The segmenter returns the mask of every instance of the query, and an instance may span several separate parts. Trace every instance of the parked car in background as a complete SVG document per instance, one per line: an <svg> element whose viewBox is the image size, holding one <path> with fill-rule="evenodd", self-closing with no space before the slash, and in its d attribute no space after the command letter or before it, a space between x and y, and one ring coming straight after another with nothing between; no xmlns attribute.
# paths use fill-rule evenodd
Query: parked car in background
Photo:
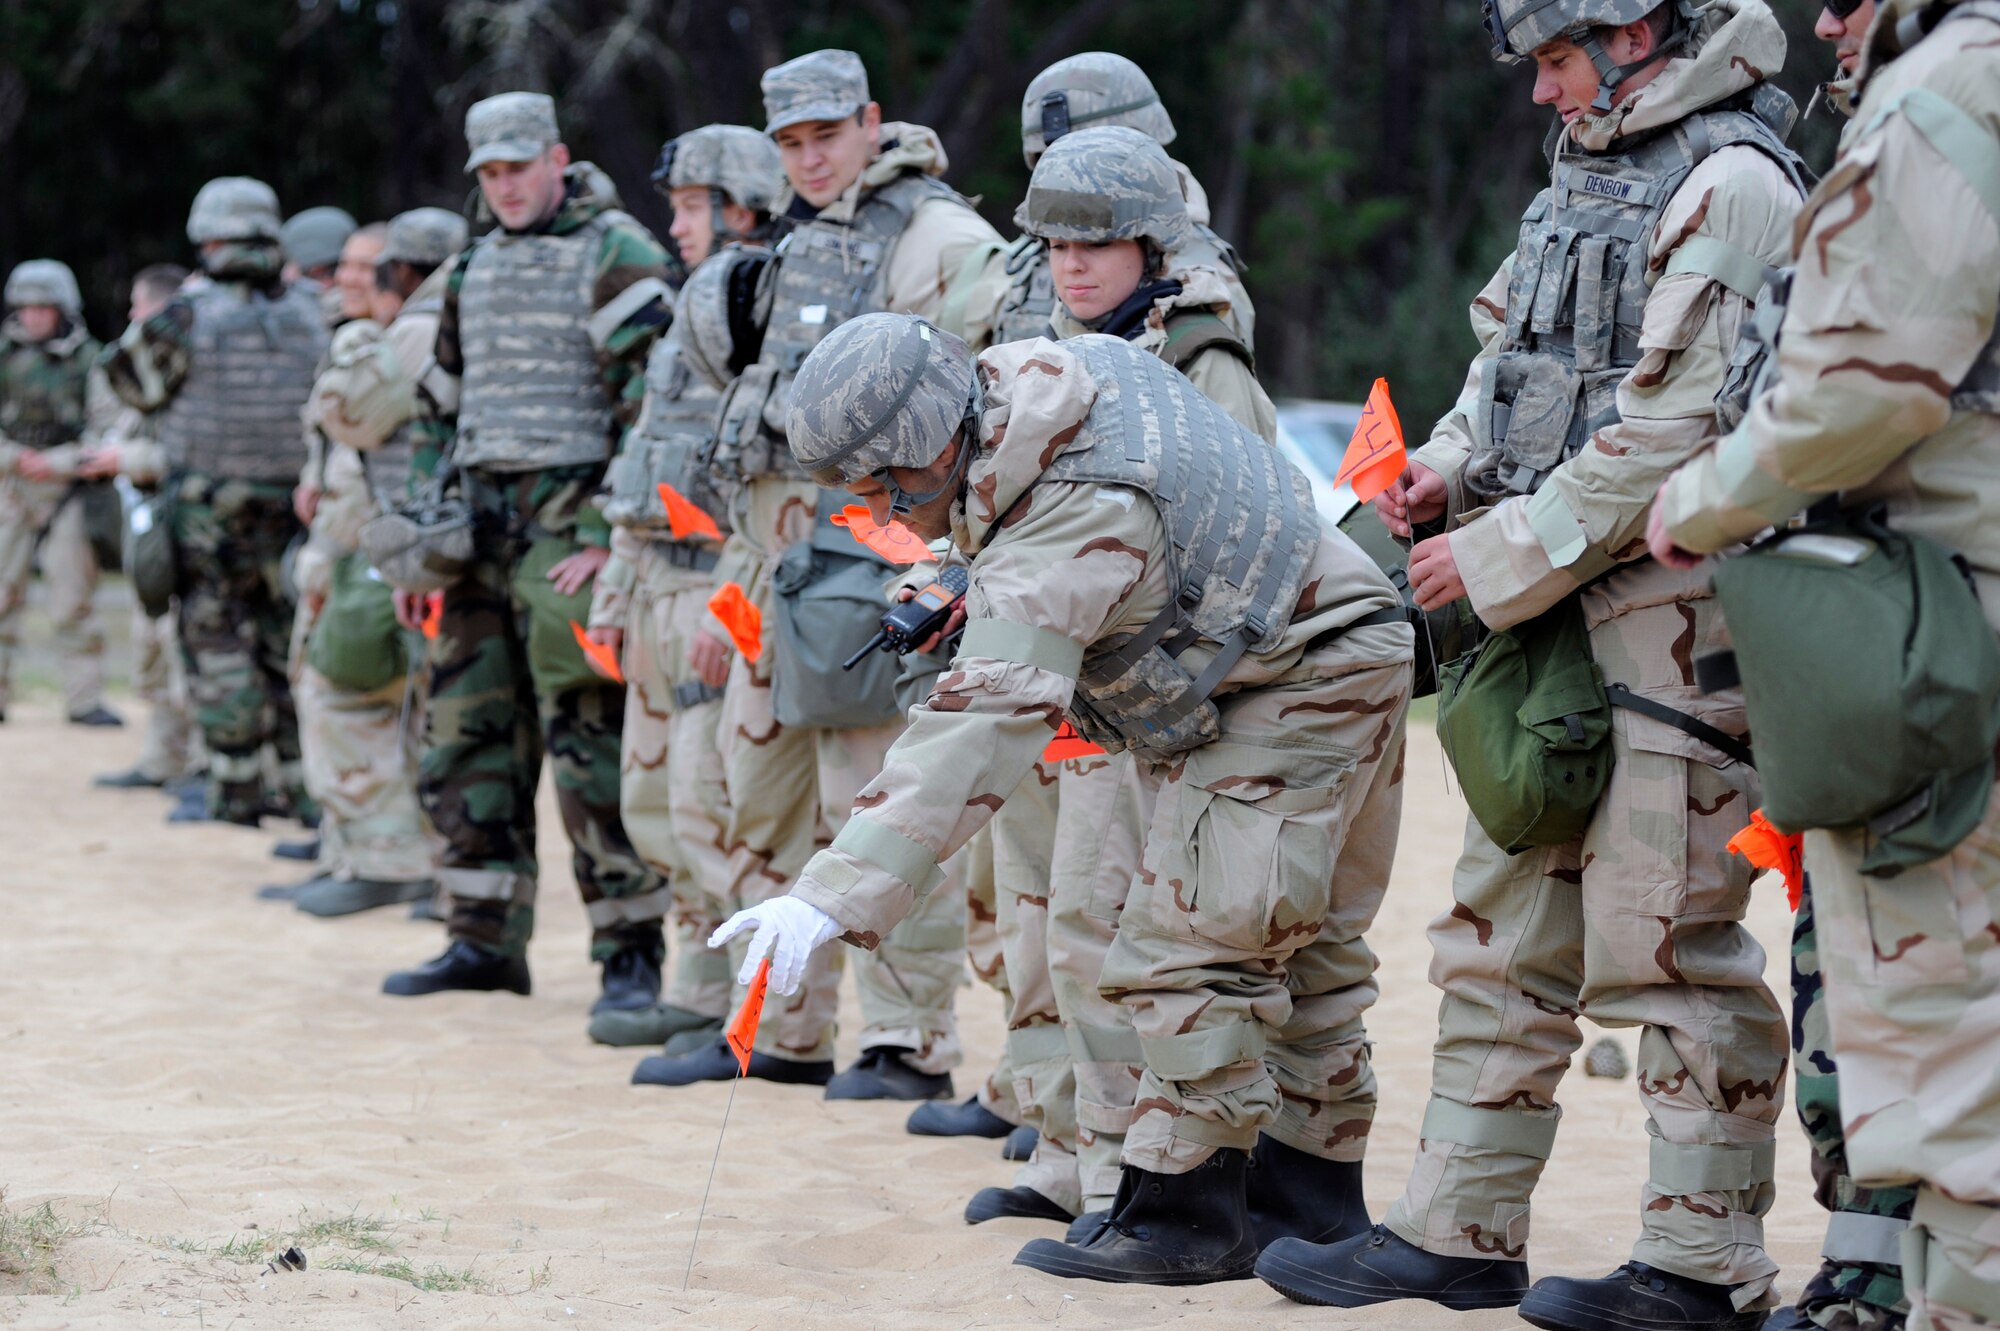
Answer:
<svg viewBox="0 0 2000 1331"><path fill-rule="evenodd" d="M1350 514L1357 502L1350 487L1332 483L1363 411L1361 404L1308 400L1288 400L1275 403L1279 427L1278 448L1305 472L1313 488L1316 505L1327 524L1336 525Z"/></svg>

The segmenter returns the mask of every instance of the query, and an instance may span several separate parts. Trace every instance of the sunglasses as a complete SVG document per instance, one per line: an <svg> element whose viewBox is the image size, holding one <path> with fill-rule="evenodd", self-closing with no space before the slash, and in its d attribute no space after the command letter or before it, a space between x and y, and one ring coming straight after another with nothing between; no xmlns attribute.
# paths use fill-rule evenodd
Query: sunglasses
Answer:
<svg viewBox="0 0 2000 1331"><path fill-rule="evenodd" d="M1823 0L1823 8L1836 18L1844 21L1856 12L1866 0Z"/></svg>

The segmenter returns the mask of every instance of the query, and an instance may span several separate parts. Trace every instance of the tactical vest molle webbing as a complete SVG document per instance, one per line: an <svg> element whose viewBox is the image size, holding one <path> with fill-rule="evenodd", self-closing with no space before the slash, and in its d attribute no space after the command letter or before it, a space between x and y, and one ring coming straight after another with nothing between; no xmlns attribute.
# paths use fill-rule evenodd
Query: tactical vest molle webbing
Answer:
<svg viewBox="0 0 2000 1331"><path fill-rule="evenodd" d="M274 296L238 282L217 282L192 295L191 359L185 381L160 416L159 437L170 467L228 479L284 484L295 482L306 457L300 411L310 395L329 339L314 291L296 283Z"/></svg>
<svg viewBox="0 0 2000 1331"><path fill-rule="evenodd" d="M1720 148L1744 144L1770 156L1803 192L1806 185L1800 160L1783 143L1794 110L1788 97L1766 84L1720 108L1698 112L1662 130L1618 142L1612 150L1595 154L1565 145L1556 158L1553 186L1537 197L1522 222L1498 356L1484 362L1476 430L1483 444L1466 466L1466 486L1484 502L1534 492L1556 467L1579 451L1595 433L1618 422L1617 387L1641 358L1640 330L1652 284L1649 247L1667 206L1697 165ZM1706 236L1684 242L1661 275L1702 272L1753 301L1771 273L1756 256Z"/></svg>
<svg viewBox="0 0 2000 1331"><path fill-rule="evenodd" d="M1170 604L1139 633L1095 645L1083 661L1073 713L1080 728L1105 748L1163 758L1215 738L1219 722L1209 698L1241 656L1274 647L1289 626L1321 533L1308 483L1301 472L1165 363L1113 337L1085 334L1066 343L1099 386L1080 441L1042 473L1047 480L1122 485L1145 492L1157 506L1169 541ZM1218 650L1199 678L1190 678L1177 659L1198 641Z"/></svg>
<svg viewBox="0 0 2000 1331"><path fill-rule="evenodd" d="M40 343L0 342L0 435L21 446L41 450L72 442L81 436L87 420L88 376L100 346L78 328L59 338Z"/></svg>
<svg viewBox="0 0 2000 1331"><path fill-rule="evenodd" d="M720 394L695 376L684 360L678 334L658 339L650 353L646 369L645 408L606 477L610 495L603 508L607 519L617 525L665 533L671 526L657 487L666 483L706 513L727 533L728 496L717 489L701 460L713 435Z"/></svg>
<svg viewBox="0 0 2000 1331"><path fill-rule="evenodd" d="M1182 308L1170 311L1166 320L1167 341L1159 354L1166 363L1184 372L1202 353L1217 346L1235 356L1254 372L1255 364L1253 353L1223 318L1207 309Z"/></svg>
<svg viewBox="0 0 2000 1331"><path fill-rule="evenodd" d="M417 421L413 419L402 424L377 447L361 454L370 490L385 510L402 501L407 495L417 438ZM414 316L435 321L442 311L444 304L441 289L420 299L405 302L398 316L399 320ZM420 412L432 411L433 405L420 385L417 394Z"/></svg>
<svg viewBox="0 0 2000 1331"><path fill-rule="evenodd" d="M458 292L462 385L453 461L459 465L514 472L603 461L611 454L614 412L602 382L590 328L596 267L606 231L629 218L609 209L567 234L489 232L474 243Z"/></svg>
<svg viewBox="0 0 2000 1331"><path fill-rule="evenodd" d="M1051 321L1057 301L1049 253L1044 243L1034 236L1022 236L1007 253L1004 261L1010 284L996 317L992 338L994 345L1051 336Z"/></svg>

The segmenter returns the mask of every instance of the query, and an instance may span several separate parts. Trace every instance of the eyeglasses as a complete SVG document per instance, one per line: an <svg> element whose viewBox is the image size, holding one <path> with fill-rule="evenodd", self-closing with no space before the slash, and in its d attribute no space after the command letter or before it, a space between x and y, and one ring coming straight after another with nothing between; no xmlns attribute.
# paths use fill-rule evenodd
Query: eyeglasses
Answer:
<svg viewBox="0 0 2000 1331"><path fill-rule="evenodd" d="M1823 0L1823 8L1836 18L1844 21L1851 17L1867 0Z"/></svg>

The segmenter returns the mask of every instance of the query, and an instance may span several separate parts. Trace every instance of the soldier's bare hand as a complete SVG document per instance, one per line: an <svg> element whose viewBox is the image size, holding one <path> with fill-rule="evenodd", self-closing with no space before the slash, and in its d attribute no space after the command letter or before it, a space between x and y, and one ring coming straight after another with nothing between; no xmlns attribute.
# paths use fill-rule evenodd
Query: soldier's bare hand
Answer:
<svg viewBox="0 0 2000 1331"><path fill-rule="evenodd" d="M588 629L586 635L591 642L608 649L613 660L621 660L624 630L616 627L602 626ZM595 657L586 654L586 662L592 671L607 679L612 679L611 675Z"/></svg>
<svg viewBox="0 0 2000 1331"><path fill-rule="evenodd" d="M1437 536L1418 543L1412 550L1409 566L1409 576L1417 605L1425 611L1437 609L1461 598L1467 594L1447 536Z"/></svg>
<svg viewBox="0 0 2000 1331"><path fill-rule="evenodd" d="M415 632L421 632L427 613L427 598L424 594L397 589L393 594L393 604L396 621L404 629Z"/></svg>
<svg viewBox="0 0 2000 1331"><path fill-rule="evenodd" d="M1649 512L1647 530L1648 551L1661 563L1669 567L1682 570L1692 569L1702 561L1702 556L1687 550L1675 543L1666 529L1661 499L1666 488L1663 483Z"/></svg>
<svg viewBox="0 0 2000 1331"><path fill-rule="evenodd" d="M1411 536L1413 524L1434 522L1445 514L1447 494L1445 483L1438 473L1420 464L1412 463L1405 472L1374 500L1378 516L1391 533L1407 539Z"/></svg>
<svg viewBox="0 0 2000 1331"><path fill-rule="evenodd" d="M301 523L309 526L313 521L322 496L322 491L319 487L304 485L295 487L292 498L294 512Z"/></svg>
<svg viewBox="0 0 2000 1331"><path fill-rule="evenodd" d="M560 594L567 596L574 595L586 587L611 557L608 548L601 546L585 546L576 553L560 561L549 570L548 579Z"/></svg>
<svg viewBox="0 0 2000 1331"><path fill-rule="evenodd" d="M85 479L104 479L116 476L121 468L118 452L115 446L87 449L82 452L77 472L78 476Z"/></svg>
<svg viewBox="0 0 2000 1331"><path fill-rule="evenodd" d="M729 666L729 646L706 630L697 630L688 650L688 664L702 683L711 688L720 688L726 683Z"/></svg>
<svg viewBox="0 0 2000 1331"><path fill-rule="evenodd" d="M16 468L19 475L26 479L40 481L47 481L58 479L59 475L43 456L31 450L23 450L17 459Z"/></svg>

